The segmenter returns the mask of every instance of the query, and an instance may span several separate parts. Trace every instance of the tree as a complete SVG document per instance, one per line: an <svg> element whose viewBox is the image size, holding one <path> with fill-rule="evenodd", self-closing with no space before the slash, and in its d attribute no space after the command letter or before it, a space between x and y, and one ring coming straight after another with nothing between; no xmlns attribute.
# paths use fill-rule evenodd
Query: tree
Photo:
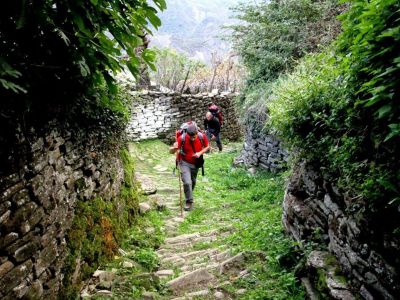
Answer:
<svg viewBox="0 0 400 300"><path fill-rule="evenodd" d="M142 44L141 36L146 33L150 33L149 24L157 28L162 24L156 15L157 10L145 0L84 0L74 1L64 0L18 1L7 0L0 13L0 50L1 54L0 65L0 94L4 110L5 101L10 105L20 104L22 108L42 107L41 103L71 103L80 98L96 98L95 95L102 96L97 89L102 82L106 82L111 92L115 92L113 74L122 70L126 65L134 75L138 75L140 60L135 54L135 48ZM147 49L140 54L144 61L153 66L154 54ZM165 0L155 0L151 2L160 10L166 9ZM126 52L129 60L121 60L120 58Z"/></svg>
<svg viewBox="0 0 400 300"><path fill-rule="evenodd" d="M157 84L161 86L166 87L172 90L183 90L182 86L178 87L180 83L188 80L190 73L195 72L199 69L203 68L205 66L201 62L189 59L185 54L179 53L176 50L168 48L154 48L157 57L155 62L156 68L152 75Z"/></svg>
<svg viewBox="0 0 400 300"><path fill-rule="evenodd" d="M238 54L248 73L246 85L242 98L242 104L262 98L269 83L277 79L279 75L295 66L299 58L303 57L307 53L317 51L320 46L329 44L340 31L340 24L335 17L344 9L333 0L324 0L320 1L310 0L289 0L285 1L271 0L254 4L242 3L233 9L240 24L227 27L233 30L229 38L233 43L234 48Z"/></svg>

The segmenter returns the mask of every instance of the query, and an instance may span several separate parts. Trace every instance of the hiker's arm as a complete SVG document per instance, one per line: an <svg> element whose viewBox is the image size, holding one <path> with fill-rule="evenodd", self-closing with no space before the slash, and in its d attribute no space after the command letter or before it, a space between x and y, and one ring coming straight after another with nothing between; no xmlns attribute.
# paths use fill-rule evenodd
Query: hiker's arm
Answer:
<svg viewBox="0 0 400 300"><path fill-rule="evenodd" d="M209 145L207 146L200 151L195 153L193 156L195 156L197 158L199 157L209 150L210 146L209 148Z"/></svg>
<svg viewBox="0 0 400 300"><path fill-rule="evenodd" d="M178 142L175 142L169 149L169 153L172 154L177 153L175 152L179 149L178 146Z"/></svg>

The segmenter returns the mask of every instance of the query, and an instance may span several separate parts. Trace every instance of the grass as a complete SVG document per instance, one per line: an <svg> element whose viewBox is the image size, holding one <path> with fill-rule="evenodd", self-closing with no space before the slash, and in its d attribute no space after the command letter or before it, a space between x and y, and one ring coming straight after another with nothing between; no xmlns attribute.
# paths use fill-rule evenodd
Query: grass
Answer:
<svg viewBox="0 0 400 300"><path fill-rule="evenodd" d="M238 146L234 144L231 152L213 153L206 158L205 178L198 176L198 184L194 193L196 208L186 219L180 228L181 233L187 233L197 231L206 231L217 228L221 231L228 231L229 227L233 226L233 232L224 240L220 241L220 245L214 243L214 247L224 244L233 254L245 251L263 251L266 256L266 263L255 262L250 265L251 275L247 277L234 282L230 288L235 289L245 288L247 292L240 299L304 299L304 293L294 275L294 266L283 266L282 262L286 256L295 256L293 243L284 233L281 221L282 211L281 206L284 194L284 182L285 174L273 174L263 171L259 171L254 175L249 174L245 169L232 167L233 160L238 154ZM201 225L193 228L194 224Z"/></svg>
<svg viewBox="0 0 400 300"><path fill-rule="evenodd" d="M282 211L281 204L284 192L284 174L276 175L261 171L251 176L245 169L232 167L233 160L238 154L241 144L229 144L231 151L221 153L215 152L206 156L205 177L199 173L195 194L195 210L189 214L179 228L180 233L204 232L217 229L226 233L226 237L210 243L198 243L193 250L199 250L220 247L228 249L234 254L244 251L262 251L266 257L265 261L255 260L247 265L251 275L234 281L225 288L231 292L241 289L248 291L239 299L304 299L304 293L295 277L293 264L283 264L287 257L297 260L292 241L284 234L281 219ZM153 252L163 241L162 220L168 212L151 212L138 219L137 225L129 231L129 238L124 247L128 252L128 258L136 264L130 271L120 268L122 258L116 258L114 267L119 267L125 276L125 281L119 283L116 296L129 299L139 299L143 289L156 292L162 297L166 292L162 282L159 282L150 276L145 278L137 277L139 272L150 272L158 266L158 261ZM159 167L172 172L175 158L167 153L168 146L158 141L147 141L133 145L129 151L139 158L136 162L137 167L141 169L146 168L147 174L156 174ZM174 187L178 184L177 180L159 177L159 185ZM154 227L153 233L145 232L148 227Z"/></svg>

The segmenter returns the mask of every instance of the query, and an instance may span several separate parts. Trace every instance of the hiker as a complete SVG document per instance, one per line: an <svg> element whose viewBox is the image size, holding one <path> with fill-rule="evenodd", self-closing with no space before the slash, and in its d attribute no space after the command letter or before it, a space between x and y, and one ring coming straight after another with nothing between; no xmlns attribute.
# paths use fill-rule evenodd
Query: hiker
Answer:
<svg viewBox="0 0 400 300"><path fill-rule="evenodd" d="M217 117L214 116L211 112L207 112L204 121L204 129L205 127L207 137L209 141L214 140L216 141L219 151L222 151L222 144L220 138L220 132L221 126L220 128L220 123Z"/></svg>
<svg viewBox="0 0 400 300"><path fill-rule="evenodd" d="M223 122L223 118L222 113L220 109L217 105L212 102L211 101L208 105L208 110L214 117L218 118L220 125L221 129L222 128Z"/></svg>
<svg viewBox="0 0 400 300"><path fill-rule="evenodd" d="M185 211L189 211L193 209L193 193L196 183L197 176L199 169L203 167L204 161L203 154L210 149L207 137L200 132L198 130L196 125L192 123L187 128L177 139L173 147L170 148L170 152L173 153L178 151L178 166L180 170L184 189L185 199Z"/></svg>

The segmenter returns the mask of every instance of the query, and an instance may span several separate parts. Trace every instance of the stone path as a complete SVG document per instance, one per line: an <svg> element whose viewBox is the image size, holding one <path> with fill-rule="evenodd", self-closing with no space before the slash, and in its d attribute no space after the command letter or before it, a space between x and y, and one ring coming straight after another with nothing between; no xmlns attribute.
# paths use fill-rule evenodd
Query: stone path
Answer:
<svg viewBox="0 0 400 300"><path fill-rule="evenodd" d="M230 281L249 273L245 268L245 254L240 254L232 257L224 244L214 248L212 243L225 238L230 233L225 229L230 227L225 223L218 224L223 230L215 229L187 234L178 234L178 227L189 213L183 211L183 217L180 216L178 177L172 175L169 165L157 164L150 173L147 169L137 169L137 178L141 182L143 190L157 190L156 196L163 200L166 207L172 212L164 221L164 226L167 238L164 243L157 251L161 264L160 268L155 274L160 280L164 281L171 293L170 296L163 296L164 299L233 299L237 296L225 290L224 285L230 284ZM149 292L144 294L144 299L158 299L156 294ZM243 290L235 292L243 293Z"/></svg>
<svg viewBox="0 0 400 300"><path fill-rule="evenodd" d="M162 208L164 207L171 212L165 218L163 226L167 237L161 247L156 251L161 263L159 269L152 274L159 281L166 286L168 292L161 295L154 292L144 292L141 298L146 299L236 299L247 290L241 289L233 291L227 287L233 282L243 277L249 276L249 272L246 268L246 261L251 257L259 255L252 253L242 253L232 256L223 241L232 230L232 226L223 220L207 220L207 224L193 224L189 225L195 232L188 234L179 234L179 226L191 212L183 212L182 218L179 203L179 191L178 178L172 174L171 161L151 165L153 160L140 156L136 168L136 178L141 184L144 193L148 195L147 203L141 203L140 208L141 214L154 207ZM108 296L112 299L112 292L105 290L97 291L97 295ZM203 228L208 224L210 226L209 230L196 232L196 228ZM100 273L95 276L110 276Z"/></svg>

